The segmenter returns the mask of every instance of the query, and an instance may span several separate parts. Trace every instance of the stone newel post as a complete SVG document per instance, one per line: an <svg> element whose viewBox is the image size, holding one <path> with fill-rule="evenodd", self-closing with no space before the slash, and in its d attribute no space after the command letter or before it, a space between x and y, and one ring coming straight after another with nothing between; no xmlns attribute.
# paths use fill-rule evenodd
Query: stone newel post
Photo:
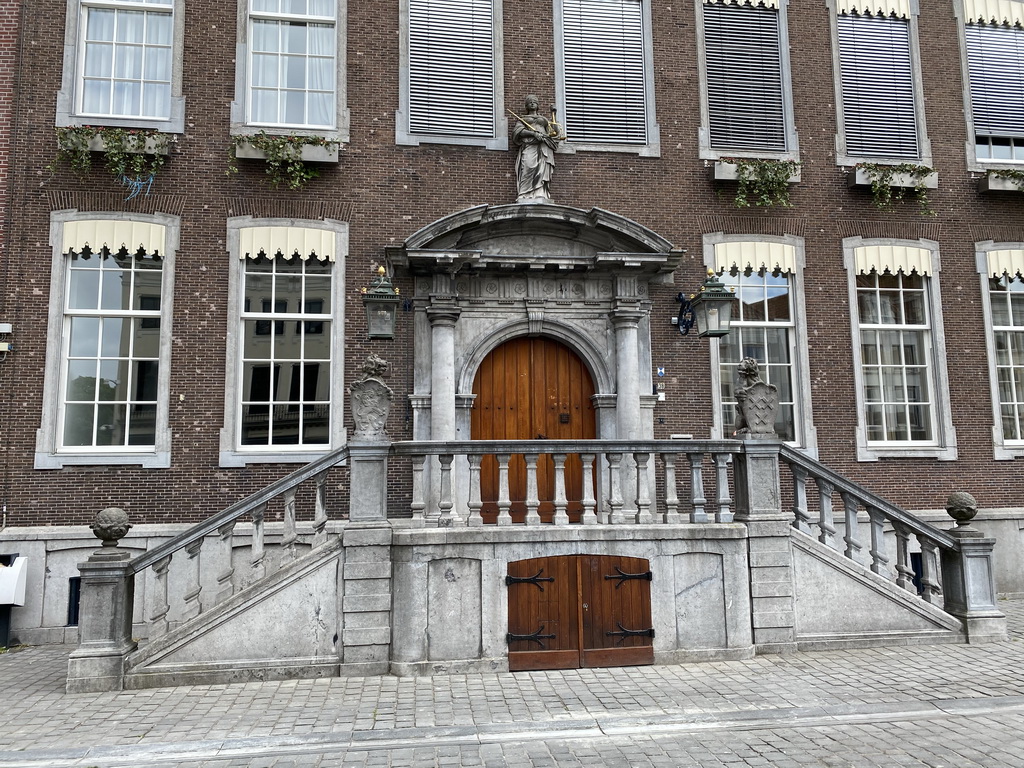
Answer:
<svg viewBox="0 0 1024 768"><path fill-rule="evenodd" d="M131 554L117 548L118 540L126 534L130 527L127 514L121 509L112 507L102 510L91 527L97 537L103 540L103 546L78 566L81 574L79 645L69 658L66 688L68 693L79 693L122 690L125 660L137 645L132 639L132 615L134 596L134 575L128 566Z"/></svg>
<svg viewBox="0 0 1024 768"><path fill-rule="evenodd" d="M958 524L948 532L959 541L959 551L942 550L941 567L945 611L957 617L963 622L968 642L975 643L1003 641L1007 639L1006 618L997 608L992 557L995 539L985 538L983 532L970 525L978 510L976 500L969 493L955 492L948 497L946 511Z"/></svg>
<svg viewBox="0 0 1024 768"><path fill-rule="evenodd" d="M362 377L349 387L352 414L355 430L349 445L350 476L351 480L349 519L355 522L382 521L387 519L387 459L391 444L385 428L394 392L382 380L388 369L388 363L372 352L364 363Z"/></svg>

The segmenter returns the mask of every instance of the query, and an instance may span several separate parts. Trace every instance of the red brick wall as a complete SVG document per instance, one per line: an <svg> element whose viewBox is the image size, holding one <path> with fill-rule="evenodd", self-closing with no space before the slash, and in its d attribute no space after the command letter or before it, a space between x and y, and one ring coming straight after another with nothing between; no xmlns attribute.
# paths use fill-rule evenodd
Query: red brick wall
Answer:
<svg viewBox="0 0 1024 768"><path fill-rule="evenodd" d="M807 261L805 276L813 402L820 454L826 462L896 502L914 508L938 508L951 490L970 489L984 506L1024 506L1024 476L1015 462L993 462L987 365L973 243L979 239L1023 240L1024 195L980 195L965 165L965 132L956 23L950 5L926 4L920 25L928 129L941 187L931 195L936 218L923 218L912 201L887 214L873 209L867 192L848 189L834 158L835 117L828 14L820 0L793 0L789 12L795 110L803 167L790 209L738 210L698 156L698 88L693 4L658 4L654 11L654 75L662 151L657 159L602 151L559 156L551 192L560 205L606 208L636 220L687 251L673 285L652 293L654 366L666 366L666 400L654 410L658 437L678 432L709 434L708 344L693 337L681 338L669 323L678 290L692 290L703 277L702 236L705 232L784 231L805 237ZM388 430L397 439L410 438L412 315L400 312L398 336L390 342L367 341L358 293L384 249L436 219L471 205L514 202L514 153L444 145L395 146L394 118L398 103L398 1L349 2L348 88L352 122L351 141L319 180L300 192L268 191L259 163L243 162L240 174L226 176L230 103L234 96L236 3L210 0L187 1L184 78L186 130L151 195L183 197L182 234L177 264L170 407L172 468L86 467L44 472L32 469L35 434L40 421L49 285L48 218L54 196L123 195L118 185L100 169L84 182L63 171L52 177L44 170L53 155L54 94L60 85L65 5L61 0L39 0L26 20L22 42L32 64L24 69L13 175L17 214L9 234L18 258L4 263L6 312L16 319L18 352L2 365L5 398L1 416L10 524L81 523L110 503L126 507L139 522L200 519L288 470L274 465L223 470L216 465L223 414L228 256L224 250L225 218L236 214L231 200L254 198L350 206L350 254L346 274L346 380L351 381L371 349L392 362L396 400ZM846 273L842 267L841 240L853 234L937 239L941 244L944 316L959 462L886 459L869 465L855 462L855 415ZM515 109L527 93L539 93L543 105L555 99L551 0L505 2L504 36L506 104ZM0 75L0 108L10 93L6 68ZM2 36L0 52L9 62L10 37ZM411 280L398 276L403 295L411 293Z"/></svg>

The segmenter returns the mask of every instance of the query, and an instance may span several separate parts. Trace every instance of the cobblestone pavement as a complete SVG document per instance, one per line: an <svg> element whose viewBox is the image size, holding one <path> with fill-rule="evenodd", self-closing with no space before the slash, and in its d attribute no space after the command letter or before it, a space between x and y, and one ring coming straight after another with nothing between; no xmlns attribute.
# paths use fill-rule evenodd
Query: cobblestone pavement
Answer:
<svg viewBox="0 0 1024 768"><path fill-rule="evenodd" d="M1003 601L1011 629L1009 642L986 645L943 645L762 656L750 660L670 666L405 678L369 677L168 688L118 693L65 695L64 690L68 646L35 647L0 656L0 768L83 766L250 766L596 766L850 766L1020 766L1024 768L1024 601Z"/></svg>

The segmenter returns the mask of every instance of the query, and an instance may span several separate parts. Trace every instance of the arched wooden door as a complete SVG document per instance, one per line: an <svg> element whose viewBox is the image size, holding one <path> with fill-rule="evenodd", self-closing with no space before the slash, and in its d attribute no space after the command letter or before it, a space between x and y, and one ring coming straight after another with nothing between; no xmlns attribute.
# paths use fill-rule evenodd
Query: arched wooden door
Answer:
<svg viewBox="0 0 1024 768"><path fill-rule="evenodd" d="M595 414L592 401L594 390L592 378L582 360L564 344L546 337L522 337L508 341L497 347L485 358L477 372L473 387L476 398L471 418L471 438L475 440L492 439L524 440L543 439L594 439L596 435ZM482 515L485 522L493 523L497 517L498 469L496 460L489 456L484 459L481 468ZM526 474L525 463L521 456L513 456L509 470L510 493L513 521L522 523L525 518ZM566 462L566 488L570 521L577 522L580 518L582 491L582 465L578 455L571 455ZM538 464L539 511L543 522L551 522L554 491L553 463L550 456L542 456Z"/></svg>

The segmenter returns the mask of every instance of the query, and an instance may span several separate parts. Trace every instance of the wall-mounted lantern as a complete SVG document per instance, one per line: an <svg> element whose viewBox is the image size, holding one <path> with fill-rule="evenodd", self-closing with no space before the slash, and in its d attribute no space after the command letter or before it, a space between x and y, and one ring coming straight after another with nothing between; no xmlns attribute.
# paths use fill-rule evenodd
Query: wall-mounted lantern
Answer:
<svg viewBox="0 0 1024 768"><path fill-rule="evenodd" d="M362 288L362 298L366 312L368 333L369 338L381 338L390 339L394 338L397 308L399 301L399 290L393 286L384 265L377 268L377 277L368 288Z"/></svg>
<svg viewBox="0 0 1024 768"><path fill-rule="evenodd" d="M737 301L733 288L728 288L718 280L713 270L709 269L707 277L696 294L692 294L688 297L683 293L678 294L677 299L681 304L677 321L678 328L682 335L687 335L692 327L696 324L698 337L722 337L729 333L733 307Z"/></svg>

